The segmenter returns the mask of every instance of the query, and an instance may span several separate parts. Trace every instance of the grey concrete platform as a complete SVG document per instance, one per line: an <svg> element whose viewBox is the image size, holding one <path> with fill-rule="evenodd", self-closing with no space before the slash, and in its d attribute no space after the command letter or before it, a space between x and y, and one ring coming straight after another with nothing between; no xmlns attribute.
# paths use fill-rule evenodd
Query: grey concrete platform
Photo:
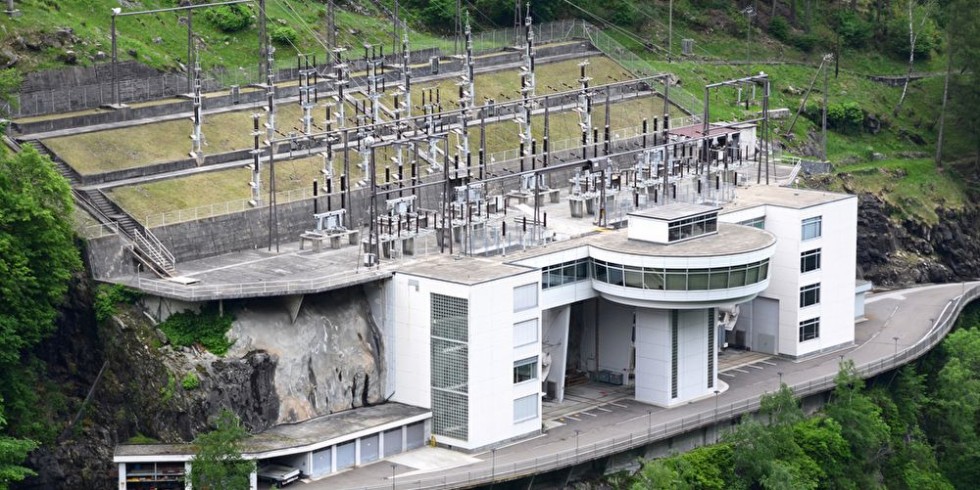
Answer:
<svg viewBox="0 0 980 490"><path fill-rule="evenodd" d="M324 447L364 431L381 430L393 425L404 425L427 419L432 415L429 410L394 402L379 405L360 408L323 416L298 423L276 426L266 431L249 436L243 443L245 456L249 458L261 458L270 452L278 454L307 451L317 447ZM113 458L118 462L132 462L140 458L151 457L161 458L169 456L168 460L189 460L194 454L191 444L124 444L116 446Z"/></svg>

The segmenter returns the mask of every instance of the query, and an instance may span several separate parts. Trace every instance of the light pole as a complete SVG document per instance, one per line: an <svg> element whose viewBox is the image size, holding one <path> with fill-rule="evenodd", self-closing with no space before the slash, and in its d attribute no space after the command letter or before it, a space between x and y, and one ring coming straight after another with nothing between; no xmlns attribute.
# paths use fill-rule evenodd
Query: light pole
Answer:
<svg viewBox="0 0 980 490"><path fill-rule="evenodd" d="M119 97L119 90L117 72L117 45L116 22L117 15L121 13L121 8L112 8L111 13L111 65L112 87L112 106L117 109L120 104Z"/></svg>
<svg viewBox="0 0 980 490"><path fill-rule="evenodd" d="M893 336L894 344L894 356L898 357L897 356L897 350L899 337L895 336L894 338Z"/></svg>
<svg viewBox="0 0 980 490"><path fill-rule="evenodd" d="M750 59L750 48L751 44L750 37L752 25L752 18L755 14L754 8L752 6L748 6L741 11L746 17L747 23L747 33L746 56L746 63L748 70L748 72L751 76Z"/></svg>
<svg viewBox="0 0 980 490"><path fill-rule="evenodd" d="M651 435L652 433L652 410L648 410L648 439Z"/></svg>
<svg viewBox="0 0 980 490"><path fill-rule="evenodd" d="M783 372L779 371L781 372L777 372L779 379L779 388L781 389L783 385L782 379L783 375Z"/></svg>
<svg viewBox="0 0 980 490"><path fill-rule="evenodd" d="M718 442L719 438L718 408L720 391L718 390L714 390L715 400L714 427L716 442Z"/></svg>
<svg viewBox="0 0 980 490"><path fill-rule="evenodd" d="M392 474L391 481L392 479L392 490L395 490L395 484L396 486L395 477L395 470L397 465L393 463L389 466L391 466Z"/></svg>
<svg viewBox="0 0 980 490"><path fill-rule="evenodd" d="M581 431L577 429L575 430L576 438L576 448L575 452L576 458L576 463L578 463L579 447L579 436Z"/></svg>
<svg viewBox="0 0 980 490"><path fill-rule="evenodd" d="M495 479L495 456L496 448L492 448L491 450L492 456L492 466L491 481L493 482Z"/></svg>
<svg viewBox="0 0 980 490"><path fill-rule="evenodd" d="M669 0L669 19L668 28L667 51L667 57L668 63L672 62L672 24L673 4L673 0Z"/></svg>

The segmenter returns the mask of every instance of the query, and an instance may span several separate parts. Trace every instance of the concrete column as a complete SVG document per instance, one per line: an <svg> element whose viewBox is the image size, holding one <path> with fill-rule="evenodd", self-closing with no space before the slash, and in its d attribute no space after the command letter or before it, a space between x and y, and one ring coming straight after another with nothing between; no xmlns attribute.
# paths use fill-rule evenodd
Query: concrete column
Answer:
<svg viewBox="0 0 980 490"><path fill-rule="evenodd" d="M126 467L126 463L118 463L118 486L119 490L127 490L126 478L127 479Z"/></svg>

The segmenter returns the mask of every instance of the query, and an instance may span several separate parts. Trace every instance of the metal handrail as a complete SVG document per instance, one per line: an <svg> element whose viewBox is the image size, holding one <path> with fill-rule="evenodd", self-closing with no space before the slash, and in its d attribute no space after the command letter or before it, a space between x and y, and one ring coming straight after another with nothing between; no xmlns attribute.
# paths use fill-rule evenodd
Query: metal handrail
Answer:
<svg viewBox="0 0 980 490"><path fill-rule="evenodd" d="M740 416L757 411L760 407L761 395L757 395L713 409L707 409L681 419L654 425L648 425L645 430L633 431L624 436L605 438L591 444L584 444L580 448L560 451L553 454L511 463L498 463L490 468L445 475L441 477L422 479L397 479L386 484L362 487L366 490L449 488L482 485L560 469L598 458L620 453L702 428L733 420ZM938 344L952 328L957 318L965 306L980 297L980 286L964 287L964 292L954 300L950 300L927 334L914 344L887 357L854 367L856 374L865 378L886 372L919 358ZM786 386L798 397L825 392L835 387L836 374L821 377L805 382ZM496 460L502 459L498 453Z"/></svg>

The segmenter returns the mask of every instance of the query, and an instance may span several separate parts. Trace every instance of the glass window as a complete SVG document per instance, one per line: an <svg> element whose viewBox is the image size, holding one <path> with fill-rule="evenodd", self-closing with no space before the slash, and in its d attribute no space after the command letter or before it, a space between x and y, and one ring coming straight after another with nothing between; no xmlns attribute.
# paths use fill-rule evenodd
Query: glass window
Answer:
<svg viewBox="0 0 980 490"><path fill-rule="evenodd" d="M799 341L801 342L819 338L820 318L813 318L815 319L806 320L799 323Z"/></svg>
<svg viewBox="0 0 980 490"><path fill-rule="evenodd" d="M513 403L514 410L513 419L514 423L522 422L536 418L538 415L538 410L539 394L533 394L521 398L515 399Z"/></svg>
<svg viewBox="0 0 980 490"><path fill-rule="evenodd" d="M663 290L664 288L664 275L662 269L645 269L644 276L644 289Z"/></svg>
<svg viewBox="0 0 980 490"><path fill-rule="evenodd" d="M686 273L680 272L682 273L670 273L666 274L666 290L687 290L686 277Z"/></svg>
<svg viewBox="0 0 980 490"><path fill-rule="evenodd" d="M764 229L765 225L765 217L758 217L760 218L755 218L743 221L738 223L738 224L746 226L754 227L760 229Z"/></svg>
<svg viewBox="0 0 980 490"><path fill-rule="evenodd" d="M717 231L717 213L710 213L702 215L684 218L668 223L668 241L675 241L715 232Z"/></svg>
<svg viewBox="0 0 980 490"><path fill-rule="evenodd" d="M820 283L810 285L800 288L800 308L814 305L820 303Z"/></svg>
<svg viewBox="0 0 980 490"><path fill-rule="evenodd" d="M740 287L745 286L746 272L744 267L733 267L730 273L729 280L729 287Z"/></svg>
<svg viewBox="0 0 980 490"><path fill-rule="evenodd" d="M641 268L638 268L626 266L625 269L625 286L630 287L641 289L643 288L643 273Z"/></svg>
<svg viewBox="0 0 980 490"><path fill-rule="evenodd" d="M807 218L802 221L802 240L808 240L821 237L822 233L822 217L818 216L817 217Z"/></svg>
<svg viewBox="0 0 980 490"><path fill-rule="evenodd" d="M514 312L518 312L537 307L538 303L538 286L535 282L527 285L519 286L514 288L513 296Z"/></svg>
<svg viewBox="0 0 980 490"><path fill-rule="evenodd" d="M607 270L608 277L607 278L607 282L614 285L623 286L623 272L619 265L610 265Z"/></svg>
<svg viewBox="0 0 980 490"><path fill-rule="evenodd" d="M515 348L531 344L538 341L538 321L537 318L514 324L513 333L513 346Z"/></svg>
<svg viewBox="0 0 980 490"><path fill-rule="evenodd" d="M513 373L513 382L516 384L532 380L537 379L538 375L538 359L536 356L514 362Z"/></svg>
<svg viewBox="0 0 980 490"><path fill-rule="evenodd" d="M690 269L688 276L688 290L705 290L709 288L709 269Z"/></svg>
<svg viewBox="0 0 980 490"><path fill-rule="evenodd" d="M801 254L801 274L815 270L819 270L821 267L821 249L817 249L806 251Z"/></svg>

